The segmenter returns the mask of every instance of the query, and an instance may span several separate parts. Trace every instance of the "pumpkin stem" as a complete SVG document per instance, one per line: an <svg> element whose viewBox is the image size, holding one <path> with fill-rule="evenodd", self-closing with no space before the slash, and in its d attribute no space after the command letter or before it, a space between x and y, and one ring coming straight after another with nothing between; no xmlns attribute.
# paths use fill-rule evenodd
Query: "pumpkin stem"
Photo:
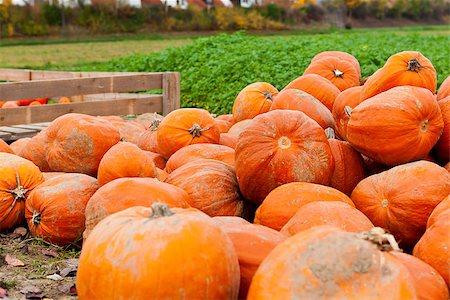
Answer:
<svg viewBox="0 0 450 300"><path fill-rule="evenodd" d="M330 127L329 127L325 129L325 133L327 137L327 139L336 139L336 137L334 129Z"/></svg>
<svg viewBox="0 0 450 300"><path fill-rule="evenodd" d="M166 217L169 216L174 215L174 214L167 205L168 204L162 203L155 203L151 205L151 207L153 211L153 213L151 217L152 218Z"/></svg>
<svg viewBox="0 0 450 300"><path fill-rule="evenodd" d="M332 71L335 77L342 78L343 78L344 73L337 69L336 69Z"/></svg>
<svg viewBox="0 0 450 300"><path fill-rule="evenodd" d="M427 132L429 127L429 123L428 120L424 120L420 122L420 131L423 132Z"/></svg>
<svg viewBox="0 0 450 300"><path fill-rule="evenodd" d="M386 233L384 229L380 227L376 227L366 232L357 233L357 237L370 242L376 245L380 251L397 251L402 252L397 243L393 235Z"/></svg>
<svg viewBox="0 0 450 300"><path fill-rule="evenodd" d="M344 108L344 112L349 119L351 117L352 109L350 106L345 106Z"/></svg>
<svg viewBox="0 0 450 300"><path fill-rule="evenodd" d="M162 121L158 119L154 119L151 123L150 127L148 128L152 131L156 131L158 128L161 122Z"/></svg>
<svg viewBox="0 0 450 300"><path fill-rule="evenodd" d="M40 224L41 220L41 213L37 211L34 211L31 219L32 224L34 224L36 226Z"/></svg>
<svg viewBox="0 0 450 300"><path fill-rule="evenodd" d="M22 185L21 186L20 177L19 175L16 171L16 177L17 187L14 189L13 190L7 189L5 191L13 195L14 197L14 201L12 205L13 207L17 201L24 200L22 201L26 200L26 195L29 191L28 189L24 189Z"/></svg>
<svg viewBox="0 0 450 300"><path fill-rule="evenodd" d="M269 91L265 91L263 94L266 99L272 101L273 101L273 94Z"/></svg>
<svg viewBox="0 0 450 300"><path fill-rule="evenodd" d="M191 134L193 138L197 137L201 137L203 131L207 130L208 129L203 129L196 123L192 124L194 125L187 131Z"/></svg>
<svg viewBox="0 0 450 300"><path fill-rule="evenodd" d="M417 73L419 72L421 68L426 68L422 66L417 59L418 58L412 58L407 64L407 68L409 71L413 71Z"/></svg>

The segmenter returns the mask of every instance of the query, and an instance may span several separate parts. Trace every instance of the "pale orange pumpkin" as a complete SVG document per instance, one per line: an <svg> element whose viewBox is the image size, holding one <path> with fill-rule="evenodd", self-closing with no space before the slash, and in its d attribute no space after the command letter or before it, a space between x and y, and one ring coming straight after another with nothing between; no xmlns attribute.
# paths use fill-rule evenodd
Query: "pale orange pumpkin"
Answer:
<svg viewBox="0 0 450 300"><path fill-rule="evenodd" d="M448 76L444 81L439 88L437 95L437 100L441 100L449 96L450 96L450 76Z"/></svg>
<svg viewBox="0 0 450 300"><path fill-rule="evenodd" d="M229 129L228 133L233 135L237 137L239 137L239 134L253 121L250 119L246 120L244 120L236 123Z"/></svg>
<svg viewBox="0 0 450 300"><path fill-rule="evenodd" d="M355 68L360 75L360 65L357 59L352 55L348 53L339 51L325 51L320 53L313 57L311 61L311 63L326 57L335 57L344 60L349 61Z"/></svg>

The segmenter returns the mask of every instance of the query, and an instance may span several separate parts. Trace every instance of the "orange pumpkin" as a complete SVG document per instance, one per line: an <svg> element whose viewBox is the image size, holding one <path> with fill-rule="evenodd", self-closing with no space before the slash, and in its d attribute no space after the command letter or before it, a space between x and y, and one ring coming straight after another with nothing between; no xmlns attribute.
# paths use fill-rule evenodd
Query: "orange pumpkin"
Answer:
<svg viewBox="0 0 450 300"><path fill-rule="evenodd" d="M4 103L1 108L15 108L19 107L19 106L16 101L8 101Z"/></svg>
<svg viewBox="0 0 450 300"><path fill-rule="evenodd" d="M407 86L397 87L366 100L353 109L347 127L347 141L359 152L380 163L388 165L396 165L420 159L426 156L438 140L444 126L438 103L432 93L426 89Z"/></svg>
<svg viewBox="0 0 450 300"><path fill-rule="evenodd" d="M148 151L144 151L144 152L150 159L155 165L157 168L164 169L166 165L167 162L163 156L157 153L152 152Z"/></svg>
<svg viewBox="0 0 450 300"><path fill-rule="evenodd" d="M215 217L211 219L226 233L233 243L239 262L241 279L240 284L239 299L245 299L253 277L260 264L262 263L267 256L275 247L286 239L286 236L274 230L264 226L252 224L239 217Z"/></svg>
<svg viewBox="0 0 450 300"><path fill-rule="evenodd" d="M241 216L243 211L243 201L239 194L239 187L234 168L220 161L209 159L201 159L186 164L178 168L169 175L165 182L181 188L188 193L190 200L189 205L202 211L210 216Z"/></svg>
<svg viewBox="0 0 450 300"><path fill-rule="evenodd" d="M47 139L45 143L45 149L47 161L50 167L51 171L56 171L80 173L95 176L102 157L111 147L120 141L120 133L111 123L106 120L87 115L79 114L66 114L53 121L47 129Z"/></svg>
<svg viewBox="0 0 450 300"><path fill-rule="evenodd" d="M426 161L419 161L398 166L384 172L369 177L361 181L354 190L351 197L356 206L360 210L377 226L385 228L396 237L405 248L411 248L419 239L425 231L427 220L433 210L444 198L450 194L450 174L444 169L433 163Z"/></svg>
<svg viewBox="0 0 450 300"><path fill-rule="evenodd" d="M50 179L61 175L68 174L70 173L58 172L42 172L42 174L44 178L46 181Z"/></svg>
<svg viewBox="0 0 450 300"><path fill-rule="evenodd" d="M300 111L304 113L309 117L317 122L321 127L325 129L330 127L333 128L335 127L335 123L333 117L331 113L322 103L312 96L305 92L300 90L292 89L288 89L280 92L275 98L273 102L270 110L284 109L285 110L296 110Z"/></svg>
<svg viewBox="0 0 450 300"><path fill-rule="evenodd" d="M143 150L152 152L157 153L159 153L159 149L157 139L157 130L151 129L147 129L140 137L138 143L137 142L138 147L142 149Z"/></svg>
<svg viewBox="0 0 450 300"><path fill-rule="evenodd" d="M24 221L25 207L25 201L28 197L30 192L40 184L44 182L44 179L38 167L31 162L27 160L12 154L0 152L0 232L14 227Z"/></svg>
<svg viewBox="0 0 450 300"><path fill-rule="evenodd" d="M55 244L63 246L78 242L76 241L82 237L85 225L85 211L86 205L90 198L98 188L97 179L83 174L64 174L45 181L31 192L26 202L26 206L25 215L30 231L33 236L41 237Z"/></svg>
<svg viewBox="0 0 450 300"><path fill-rule="evenodd" d="M1 139L0 140L0 152L9 153L9 154L13 154L15 153L7 143Z"/></svg>
<svg viewBox="0 0 450 300"><path fill-rule="evenodd" d="M234 119L232 114L224 114L226 115L221 115L216 117L215 119L218 120L223 120L228 122L232 124L235 124Z"/></svg>
<svg viewBox="0 0 450 300"><path fill-rule="evenodd" d="M446 217L450 217L450 195L449 195L436 206L429 217L427 221L426 229L432 226L438 219L445 216Z"/></svg>
<svg viewBox="0 0 450 300"><path fill-rule="evenodd" d="M371 159L364 155L361 155L363 159L365 167L366 173L366 177L383 172L388 170L390 167L379 163Z"/></svg>
<svg viewBox="0 0 450 300"><path fill-rule="evenodd" d="M434 152L438 160L444 163L450 161L450 95L438 102L441 112L443 118L444 126L442 133L439 139L434 148Z"/></svg>
<svg viewBox="0 0 450 300"><path fill-rule="evenodd" d="M230 128L231 128L233 124L229 122L228 121L215 119L215 124L216 124L218 128L220 133L224 133L228 132Z"/></svg>
<svg viewBox="0 0 450 300"><path fill-rule="evenodd" d="M346 60L343 60L336 57L324 57L324 58L313 61L307 68L304 73L304 75L311 74L316 74L321 76L329 80L341 91L345 90L352 87L359 86L360 82L361 75L355 67L354 64Z"/></svg>
<svg viewBox="0 0 450 300"><path fill-rule="evenodd" d="M279 230L292 218L301 207L311 202L318 201L338 201L346 203L353 207L354 205L350 198L341 192L332 188L326 186L303 182L296 182L283 185L275 189L265 198L263 202L256 211L254 223L263 225L274 229Z"/></svg>
<svg viewBox="0 0 450 300"><path fill-rule="evenodd" d="M71 102L70 98L66 97L61 97L58 101L59 104L71 103Z"/></svg>
<svg viewBox="0 0 450 300"><path fill-rule="evenodd" d="M42 106L42 104L38 101L34 101L30 103L29 106Z"/></svg>
<svg viewBox="0 0 450 300"><path fill-rule="evenodd" d="M238 139L238 137L232 134L228 133L222 133L220 136L219 144L225 146L235 149L237 145Z"/></svg>
<svg viewBox="0 0 450 300"><path fill-rule="evenodd" d="M419 52L413 51L406 51L392 55L386 62L384 66L373 74L364 85L361 94L362 100L370 98L378 94L399 86L413 86L427 89L433 94L435 93L437 84L436 72L431 62Z"/></svg>
<svg viewBox="0 0 450 300"><path fill-rule="evenodd" d="M23 150L27 144L31 141L31 138L22 138L15 141L9 145L12 150L13 150L14 154L15 154L19 156L23 156L21 155L23 151ZM1 149L1 145L0 147Z"/></svg>
<svg viewBox="0 0 450 300"><path fill-rule="evenodd" d="M79 299L202 299L237 299L239 288L239 263L231 241L225 233L206 215L195 209L170 209L165 205L155 204L150 207L133 207L108 217L94 229L84 245L80 258L76 284Z"/></svg>
<svg viewBox="0 0 450 300"><path fill-rule="evenodd" d="M229 129L228 133L233 135L237 137L239 137L239 134L253 121L250 119L246 120L244 120L236 123Z"/></svg>
<svg viewBox="0 0 450 300"><path fill-rule="evenodd" d="M298 77L287 85L283 90L290 89L297 89L306 92L311 95L317 99L323 104L331 111L333 107L334 102L340 91L332 82L325 78L319 75L315 74L309 74Z"/></svg>
<svg viewBox="0 0 450 300"><path fill-rule="evenodd" d="M448 162L444 167L450 174L450 162Z"/></svg>
<svg viewBox="0 0 450 300"><path fill-rule="evenodd" d="M45 129L39 133L35 136L25 145L20 154L20 156L33 162L42 172L46 172L51 171L47 161L45 147L48 138L47 133L47 129Z"/></svg>
<svg viewBox="0 0 450 300"><path fill-rule="evenodd" d="M120 133L121 141L129 142L137 145L138 144L140 143L142 135L144 134L145 130L144 126L136 122L126 121L111 121L111 124L114 125L119 132Z"/></svg>
<svg viewBox="0 0 450 300"><path fill-rule="evenodd" d="M213 117L206 110L194 108L184 108L173 111L166 116L160 124L157 133L157 141L160 155L161 154L167 159L178 150L186 146L193 144L205 143L218 144L220 137L220 133Z"/></svg>
<svg viewBox="0 0 450 300"><path fill-rule="evenodd" d="M156 113L145 113L136 117L135 121L143 126L148 129L152 128L156 130L159 124L162 120L164 117Z"/></svg>
<svg viewBox="0 0 450 300"><path fill-rule="evenodd" d="M255 117L250 125L241 132L236 149L236 169L241 191L245 198L259 205L267 195L275 188L286 183L298 181L303 181L324 184L329 184L334 168L334 164L330 147L323 129L314 121L301 112L288 110L275 110Z"/></svg>
<svg viewBox="0 0 450 300"><path fill-rule="evenodd" d="M239 92L238 96L235 100L232 111L233 116L235 123L246 119L252 119L258 115L269 111L271 105L274 98L278 94L278 90L270 84L265 82L257 82L249 85Z"/></svg>
<svg viewBox="0 0 450 300"><path fill-rule="evenodd" d="M450 96L450 76L448 76L444 81L439 88L437 95L437 100L441 100Z"/></svg>
<svg viewBox="0 0 450 300"><path fill-rule="evenodd" d="M235 153L234 149L226 146L213 144L196 144L187 146L181 149L171 156L166 165L166 171L170 173L182 166L190 162L195 161L201 159L212 159L216 160L221 161L233 167L235 166Z"/></svg>
<svg viewBox="0 0 450 300"><path fill-rule="evenodd" d="M164 182L167 178L169 174L165 171L161 169L157 168L158 177L160 181Z"/></svg>
<svg viewBox="0 0 450 300"><path fill-rule="evenodd" d="M107 151L101 160L98 169L98 182L100 187L118 178L131 177L157 177L157 172L156 167L152 159L142 150L132 143L124 142L119 142Z"/></svg>
<svg viewBox="0 0 450 300"><path fill-rule="evenodd" d="M354 66L358 73L359 75L360 73L360 66L358 60L352 55L348 53L339 51L325 51L316 55L311 61L311 63L312 63L323 58L330 57L335 57L339 59L348 61L349 62Z"/></svg>
<svg viewBox="0 0 450 300"><path fill-rule="evenodd" d="M336 123L336 129L338 136L345 140L346 140L347 128L347 124L349 120L348 107L353 109L362 102L360 96L362 88L361 86L357 87L354 87L347 89L339 94L336 99L333 106L332 112L334 119Z"/></svg>

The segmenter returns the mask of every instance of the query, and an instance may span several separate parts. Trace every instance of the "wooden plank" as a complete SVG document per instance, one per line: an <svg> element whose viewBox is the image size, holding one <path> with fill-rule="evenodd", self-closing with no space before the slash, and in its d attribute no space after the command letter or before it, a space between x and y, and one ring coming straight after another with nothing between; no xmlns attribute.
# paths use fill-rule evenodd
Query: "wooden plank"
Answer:
<svg viewBox="0 0 450 300"><path fill-rule="evenodd" d="M10 133L11 135L11 139L17 139L22 138L35 136L38 131L34 130L25 129L10 127L3 126L5 127L0 127L0 131L3 132Z"/></svg>
<svg viewBox="0 0 450 300"><path fill-rule="evenodd" d="M31 80L31 74L30 70L12 69L0 69L0 80L13 81L27 81Z"/></svg>
<svg viewBox="0 0 450 300"><path fill-rule="evenodd" d="M60 79L75 78L80 78L81 74L80 73L72 72L49 71L32 70L30 76L31 80L35 81L38 80Z"/></svg>
<svg viewBox="0 0 450 300"><path fill-rule="evenodd" d="M39 125L31 124L29 125L15 125L10 127L13 128L17 128L24 129L33 130L38 132L41 131L47 127L49 126L45 126Z"/></svg>
<svg viewBox="0 0 450 300"><path fill-rule="evenodd" d="M179 73L173 72L168 72L163 74L163 84L162 82L163 88L163 114L164 116L176 109L180 108L180 77Z"/></svg>
<svg viewBox="0 0 450 300"><path fill-rule="evenodd" d="M2 139L6 141L10 141L11 139L12 134L5 132L0 131L0 139Z"/></svg>
<svg viewBox="0 0 450 300"><path fill-rule="evenodd" d="M91 94L124 92L149 90L162 88L162 73L154 73L156 74L133 75L128 75L108 77L79 78L73 79L44 80L40 81L17 82L9 83L0 83L0 99L4 100L12 100L45 97L54 97L84 95Z"/></svg>
<svg viewBox="0 0 450 300"><path fill-rule="evenodd" d="M59 104L40 106L33 106L13 108L4 109L0 109L0 126L9 125L18 125L52 121L58 117L68 113L79 113L93 115L125 115L140 114L150 112L162 112L162 95L147 95L147 98L139 98L123 100L109 100L93 102L70 103L66 104Z"/></svg>

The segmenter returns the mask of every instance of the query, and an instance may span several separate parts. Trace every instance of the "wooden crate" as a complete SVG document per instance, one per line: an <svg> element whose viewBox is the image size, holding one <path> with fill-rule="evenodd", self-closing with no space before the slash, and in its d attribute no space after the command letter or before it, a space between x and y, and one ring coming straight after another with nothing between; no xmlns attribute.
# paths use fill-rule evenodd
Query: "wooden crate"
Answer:
<svg viewBox="0 0 450 300"><path fill-rule="evenodd" d="M36 106L29 106L5 109L0 109L0 138L11 141L21 137L32 136L32 132L26 135L25 130L32 130L34 125L37 133L39 127L45 126L59 116L69 113L80 113L98 116L115 115L131 115L152 112L159 112L165 115L180 106L180 80L179 73L172 72L152 73L117 72L65 72L7 69L0 69L0 80L9 82L0 83L0 101L24 99L62 97L71 97L73 103ZM138 94L129 92L133 92L162 89L162 94Z"/></svg>

